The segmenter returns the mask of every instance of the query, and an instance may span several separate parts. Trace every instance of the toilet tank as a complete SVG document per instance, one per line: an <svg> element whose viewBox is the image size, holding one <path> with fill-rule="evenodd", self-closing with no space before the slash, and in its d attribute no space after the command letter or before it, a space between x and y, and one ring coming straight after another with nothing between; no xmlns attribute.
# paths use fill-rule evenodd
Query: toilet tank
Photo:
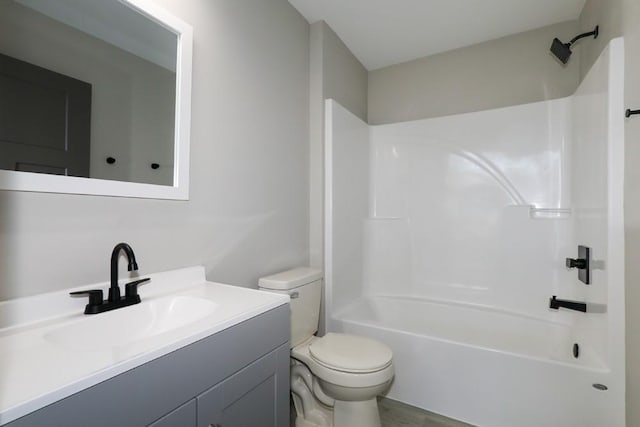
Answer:
<svg viewBox="0 0 640 427"><path fill-rule="evenodd" d="M259 279L259 289L272 292L285 293L290 296L291 320L291 331L290 344L292 348L310 338L318 329L322 282L322 274L321 270L305 267L301 267L264 277Z"/></svg>

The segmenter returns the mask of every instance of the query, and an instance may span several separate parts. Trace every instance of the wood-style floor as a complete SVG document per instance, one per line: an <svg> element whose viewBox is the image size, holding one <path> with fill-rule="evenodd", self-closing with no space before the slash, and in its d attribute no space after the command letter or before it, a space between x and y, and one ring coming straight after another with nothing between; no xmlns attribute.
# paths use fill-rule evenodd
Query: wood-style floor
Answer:
<svg viewBox="0 0 640 427"><path fill-rule="evenodd" d="M381 398L378 402L382 425L382 427L474 427L469 424L455 420L405 404L400 402L385 398Z"/></svg>
<svg viewBox="0 0 640 427"><path fill-rule="evenodd" d="M378 402L381 419L382 427L473 427L472 425L458 421L436 414L396 401L382 397ZM291 403L291 426L295 427L295 410Z"/></svg>

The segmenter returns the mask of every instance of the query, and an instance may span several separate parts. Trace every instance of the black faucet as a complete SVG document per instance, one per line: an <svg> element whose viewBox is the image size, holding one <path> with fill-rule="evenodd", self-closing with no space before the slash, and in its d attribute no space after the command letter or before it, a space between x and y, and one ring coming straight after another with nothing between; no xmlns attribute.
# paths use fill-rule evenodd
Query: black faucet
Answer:
<svg viewBox="0 0 640 427"><path fill-rule="evenodd" d="M124 251L127 257L128 263L128 271L137 271L138 267L133 250L127 243L119 243L114 248L112 252L111 259L110 282L110 286L108 296L108 302L120 301L120 289L118 283L118 260L121 251Z"/></svg>
<svg viewBox="0 0 640 427"><path fill-rule="evenodd" d="M560 308L566 308L572 310L583 312L587 313L587 304L584 302L569 300L558 299L554 294L550 300L549 308L557 310Z"/></svg>
<svg viewBox="0 0 640 427"><path fill-rule="evenodd" d="M111 263L110 286L107 300L103 300L103 292L101 289L84 291L72 292L71 295L85 295L89 296L89 303L85 308L85 314L95 314L135 304L142 302L137 290L137 286L150 280L148 277L125 284L125 296L121 298L121 294L118 282L118 260L121 251L124 251L127 257L129 271L136 271L138 267L133 250L127 243L119 243L114 247L111 257Z"/></svg>

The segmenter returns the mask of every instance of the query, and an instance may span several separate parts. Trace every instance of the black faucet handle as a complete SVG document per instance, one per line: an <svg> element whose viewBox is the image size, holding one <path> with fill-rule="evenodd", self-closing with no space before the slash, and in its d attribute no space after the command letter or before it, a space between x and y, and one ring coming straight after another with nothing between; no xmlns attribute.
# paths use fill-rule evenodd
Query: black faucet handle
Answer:
<svg viewBox="0 0 640 427"><path fill-rule="evenodd" d="M138 285L145 283L151 280L150 278L144 278L139 280L138 280L125 284L125 298L135 298L139 299L138 290Z"/></svg>
<svg viewBox="0 0 640 427"><path fill-rule="evenodd" d="M579 258L575 259L571 258L566 258L565 263L566 267L568 268L572 268L583 269L587 268L587 260L585 259Z"/></svg>
<svg viewBox="0 0 640 427"><path fill-rule="evenodd" d="M98 306L103 304L103 292L100 288L96 290L91 290L71 292L70 295L73 296L89 296L89 303L86 307L93 307Z"/></svg>

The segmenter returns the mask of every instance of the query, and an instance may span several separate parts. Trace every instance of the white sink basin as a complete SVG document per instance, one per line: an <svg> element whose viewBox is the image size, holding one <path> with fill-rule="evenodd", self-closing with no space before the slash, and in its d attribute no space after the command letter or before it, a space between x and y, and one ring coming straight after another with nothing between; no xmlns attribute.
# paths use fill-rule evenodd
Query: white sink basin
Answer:
<svg viewBox="0 0 640 427"><path fill-rule="evenodd" d="M68 349L80 351L92 351L113 348L150 338L190 324L212 314L216 311L218 304L206 299L189 296L170 296L144 301L139 304L85 317L81 320L62 326L45 334L44 339L56 345L62 346Z"/></svg>
<svg viewBox="0 0 640 427"><path fill-rule="evenodd" d="M25 415L171 352L196 342L274 308L288 303L288 296L210 282L206 281L204 268L200 266L146 275L152 279L152 284L139 289L142 303L95 315L83 315L86 299L71 298L68 292L89 289L107 289L110 284L105 282L7 301L0 302L0 425L4 425Z"/></svg>

